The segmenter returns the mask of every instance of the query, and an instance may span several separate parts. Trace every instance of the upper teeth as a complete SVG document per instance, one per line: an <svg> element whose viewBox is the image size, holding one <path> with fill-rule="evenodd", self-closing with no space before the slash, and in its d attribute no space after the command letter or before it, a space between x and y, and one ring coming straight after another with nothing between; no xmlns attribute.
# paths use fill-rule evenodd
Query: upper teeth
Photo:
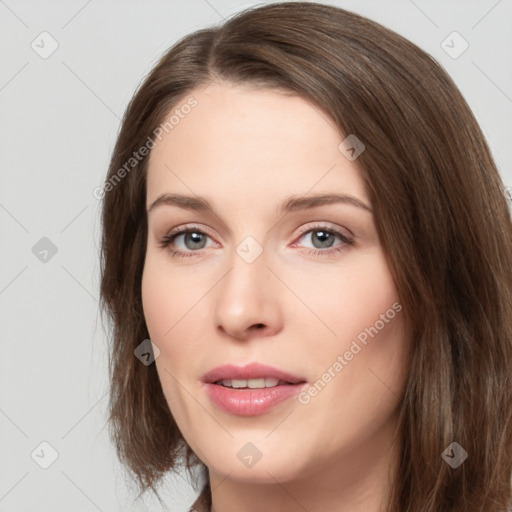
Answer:
<svg viewBox="0 0 512 512"><path fill-rule="evenodd" d="M221 381L223 386L227 387L238 388L257 388L274 387L279 384L280 380L276 378L258 378L254 379L246 379L248 380L240 379L224 379Z"/></svg>

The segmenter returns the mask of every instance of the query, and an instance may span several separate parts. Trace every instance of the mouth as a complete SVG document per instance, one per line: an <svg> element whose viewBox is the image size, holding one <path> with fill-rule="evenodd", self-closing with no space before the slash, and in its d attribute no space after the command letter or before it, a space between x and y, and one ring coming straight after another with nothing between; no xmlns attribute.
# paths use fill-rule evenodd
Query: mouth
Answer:
<svg viewBox="0 0 512 512"><path fill-rule="evenodd" d="M224 365L213 369L205 374L202 380L205 385L205 390L212 403L223 412L240 416L253 416L263 414L271 410L280 403L285 401L297 395L307 384L305 379L270 366L257 363L253 363L244 367L240 367L232 365Z"/></svg>
<svg viewBox="0 0 512 512"><path fill-rule="evenodd" d="M228 387L239 388L253 388L274 387L278 385L295 384L306 382L303 377L297 376L275 367L255 362L242 367L230 364L227 364L216 367L209 371L203 376L202 381L206 383L214 383Z"/></svg>
<svg viewBox="0 0 512 512"><path fill-rule="evenodd" d="M263 378L243 379L224 379L216 381L215 384L220 385L227 388L238 389L256 389L273 388L277 386L294 385L294 384L281 379L270 377L261 377Z"/></svg>

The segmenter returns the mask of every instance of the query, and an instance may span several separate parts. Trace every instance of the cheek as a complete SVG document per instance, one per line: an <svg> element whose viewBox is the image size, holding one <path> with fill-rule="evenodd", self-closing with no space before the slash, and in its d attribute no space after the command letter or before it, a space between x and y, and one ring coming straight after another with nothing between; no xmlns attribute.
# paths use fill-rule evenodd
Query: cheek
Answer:
<svg viewBox="0 0 512 512"><path fill-rule="evenodd" d="M141 286L143 311L147 327L152 340L156 342L171 338L173 327L184 312L180 314L185 303L189 302L188 297L194 295L190 286L184 286L172 271L172 267L166 259L156 255L149 251L146 256Z"/></svg>
<svg viewBox="0 0 512 512"><path fill-rule="evenodd" d="M194 296L194 287L184 286L170 270L169 265L165 258L155 257L147 253L142 279L141 288L144 317L151 341L159 348L160 354L155 363L164 394L175 419L179 425L182 415L182 411L186 409L179 385L188 369L194 368L194 358L197 353L193 340L196 336L190 332L186 314L197 300ZM172 341L179 339L185 341L178 343Z"/></svg>
<svg viewBox="0 0 512 512"><path fill-rule="evenodd" d="M316 338L320 350L311 350L312 346L305 346L303 352L312 354L308 362L313 373L312 385L299 398L302 423L301 429L308 431L318 429L318 423L323 425L323 434L332 442L327 448L321 444L315 448L327 457L334 446L350 446L373 435L387 423L396 410L403 394L407 373L406 360L407 338L404 329L403 309L385 258L380 256L361 263L361 267L351 266L350 271L331 274L322 294L317 289L308 296L322 321L333 333L318 321L316 330L326 333Z"/></svg>
<svg viewBox="0 0 512 512"><path fill-rule="evenodd" d="M405 335L403 327L403 309L387 263L383 255L379 253L367 258L361 258L357 263L338 272L332 272L322 280L316 280L317 286L310 287L305 301L317 317L309 329L309 335L304 336L304 352L311 351L311 342L306 342L309 338L321 344L322 350L316 351L310 362L316 378L323 379L318 388L322 389L325 382L328 389L317 402L325 407L328 402L335 403L339 394L355 407L358 402L364 403L371 396L379 396L382 391L386 399L386 389L382 382L398 392L402 386L405 357ZM304 323L304 312L295 314L297 324ZM307 293L304 286L301 293Z"/></svg>
<svg viewBox="0 0 512 512"><path fill-rule="evenodd" d="M208 286L199 286L192 273L179 272L175 270L166 258L148 253L146 259L141 286L143 311L150 338L160 349L161 356L157 360L157 365L164 366L175 375L176 371L181 374L183 369L190 368L190 364L196 354L202 339L204 339L204 327L206 320L200 326L201 313L201 301L207 290Z"/></svg>
<svg viewBox="0 0 512 512"><path fill-rule="evenodd" d="M162 339L165 333L170 328L168 312L172 311L173 303L173 294L170 293L164 294L165 284L165 276L160 273L157 264L149 257L146 261L143 274L141 287L143 311L146 323L151 339L155 342Z"/></svg>
<svg viewBox="0 0 512 512"><path fill-rule="evenodd" d="M317 338L322 339L323 347L330 346L334 350L341 349L344 345L371 326L396 303L399 299L388 265L382 252L376 250L356 255L343 266L327 268L318 274L310 273L309 280L288 269L284 280L289 283L295 294L307 308L309 312L292 297L289 312L295 318L294 322L301 325L307 317L311 329L315 325L317 329ZM390 315L395 316L393 309Z"/></svg>

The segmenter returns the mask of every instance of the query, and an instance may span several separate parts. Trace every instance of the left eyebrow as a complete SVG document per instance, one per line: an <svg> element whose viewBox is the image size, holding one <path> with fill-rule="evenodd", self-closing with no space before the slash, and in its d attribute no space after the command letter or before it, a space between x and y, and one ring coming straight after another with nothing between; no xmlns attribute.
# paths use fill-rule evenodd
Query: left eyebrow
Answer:
<svg viewBox="0 0 512 512"><path fill-rule="evenodd" d="M325 205L341 203L358 207L372 213L372 208L359 199L350 195L333 193L328 194L317 194L300 197L293 196L287 199L280 207L279 212L286 213L312 208Z"/></svg>
<svg viewBox="0 0 512 512"><path fill-rule="evenodd" d="M292 196L286 199L278 209L278 213L286 213L314 208L325 205L341 203L351 205L365 210L372 213L372 208L359 199L349 195L343 194L332 194L318 194L300 197ZM195 211L204 211L208 210L215 211L206 199L200 197L196 197L179 194L161 194L150 206L147 211L149 213L157 207L163 205L172 205L185 209Z"/></svg>

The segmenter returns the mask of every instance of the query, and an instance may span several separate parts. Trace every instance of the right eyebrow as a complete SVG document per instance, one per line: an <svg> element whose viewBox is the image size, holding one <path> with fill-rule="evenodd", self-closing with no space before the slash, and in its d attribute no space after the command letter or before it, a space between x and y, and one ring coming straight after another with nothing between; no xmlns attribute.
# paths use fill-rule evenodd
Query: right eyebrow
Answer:
<svg viewBox="0 0 512 512"><path fill-rule="evenodd" d="M159 206L166 205L177 206L181 208L196 211L213 210L210 204L206 199L202 198L177 194L162 194L155 200L147 210L148 214Z"/></svg>

